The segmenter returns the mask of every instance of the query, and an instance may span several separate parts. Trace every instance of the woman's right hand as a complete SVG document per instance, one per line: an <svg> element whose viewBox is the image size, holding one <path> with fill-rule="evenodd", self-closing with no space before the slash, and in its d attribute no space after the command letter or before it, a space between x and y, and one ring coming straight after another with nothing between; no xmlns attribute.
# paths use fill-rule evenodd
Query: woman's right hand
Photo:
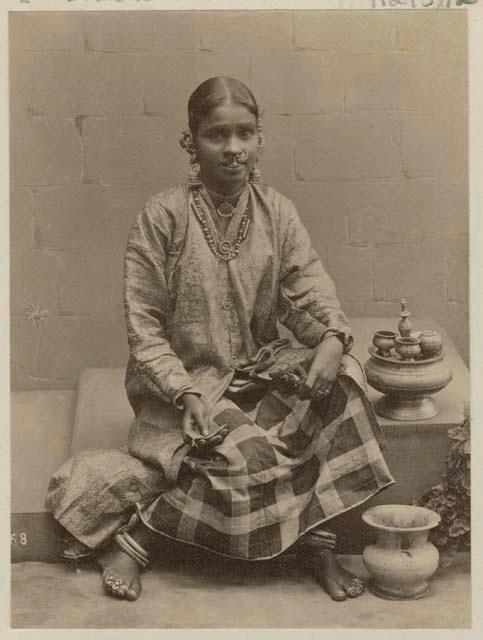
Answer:
<svg viewBox="0 0 483 640"><path fill-rule="evenodd" d="M184 393L181 398L183 402L184 409L184 413L182 421L183 440L188 444L192 444L193 441L201 436L206 437L209 433L208 420L205 405L198 395L188 393Z"/></svg>

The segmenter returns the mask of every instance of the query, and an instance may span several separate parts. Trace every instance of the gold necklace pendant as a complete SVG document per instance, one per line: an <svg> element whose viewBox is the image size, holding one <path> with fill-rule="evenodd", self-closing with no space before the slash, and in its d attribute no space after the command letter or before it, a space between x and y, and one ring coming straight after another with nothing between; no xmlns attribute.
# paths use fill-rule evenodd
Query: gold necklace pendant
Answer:
<svg viewBox="0 0 483 640"><path fill-rule="evenodd" d="M216 210L218 214L219 215L224 218L231 218L233 215L235 211L235 207L231 203L227 201L223 201L220 205Z"/></svg>
<svg viewBox="0 0 483 640"><path fill-rule="evenodd" d="M230 260L236 257L237 253L234 247L230 241L226 240L222 240L217 243L217 249L221 258L226 261Z"/></svg>
<svg viewBox="0 0 483 640"><path fill-rule="evenodd" d="M234 244L225 238L216 238L209 227L203 211L198 190L193 190L193 201L192 206L195 214L200 224L206 240L213 254L219 259L227 262L237 258L240 248L240 246L247 236L250 225L250 219L248 205L242 217Z"/></svg>

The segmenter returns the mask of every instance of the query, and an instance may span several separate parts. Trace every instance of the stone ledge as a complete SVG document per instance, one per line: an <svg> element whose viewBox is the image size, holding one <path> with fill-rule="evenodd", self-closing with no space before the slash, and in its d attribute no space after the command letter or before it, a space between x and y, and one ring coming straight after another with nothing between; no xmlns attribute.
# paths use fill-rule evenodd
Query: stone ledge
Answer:
<svg viewBox="0 0 483 640"><path fill-rule="evenodd" d="M74 391L50 391L14 392L12 402L12 509L14 513L14 532L27 534L32 543L32 547L24 548L17 544L14 550L14 560L35 559L58 560L59 532L51 518L45 514L44 499L50 476L72 454L88 448L120 447L126 441L132 413L123 389L124 368L110 368L106 369L85 369L80 379L77 396ZM452 342L437 324L428 318L413 318L415 328L433 327L441 331L445 340L445 349L455 376L450 385L436 396L441 409L439 416L428 421L405 423L379 418L389 446L385 456L397 483L360 506L341 517L340 532L341 552L359 552L367 537L360 529L360 514L368 505L380 503L407 503L440 481L448 449L447 428L461 421L463 414L463 402L469 398L469 374ZM355 318L352 323L356 341L353 354L363 362L368 358L367 346L376 328L394 328L398 318L373 318ZM380 394L370 389L370 397L374 402Z"/></svg>

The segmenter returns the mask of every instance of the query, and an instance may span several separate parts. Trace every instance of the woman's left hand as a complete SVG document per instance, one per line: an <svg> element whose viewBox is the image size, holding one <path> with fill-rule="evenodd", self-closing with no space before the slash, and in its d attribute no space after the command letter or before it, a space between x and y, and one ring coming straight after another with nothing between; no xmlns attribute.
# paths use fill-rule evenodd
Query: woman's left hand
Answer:
<svg viewBox="0 0 483 640"><path fill-rule="evenodd" d="M322 397L330 393L333 384L337 377L343 353L343 346L339 339L335 336L331 335L324 339L314 351L314 356L306 380L303 391L299 396L303 399Z"/></svg>

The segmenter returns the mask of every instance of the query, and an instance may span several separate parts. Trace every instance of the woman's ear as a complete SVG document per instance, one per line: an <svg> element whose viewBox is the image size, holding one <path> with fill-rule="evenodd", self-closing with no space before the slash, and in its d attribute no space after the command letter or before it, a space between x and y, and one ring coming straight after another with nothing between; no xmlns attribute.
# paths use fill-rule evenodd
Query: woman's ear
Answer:
<svg viewBox="0 0 483 640"><path fill-rule="evenodd" d="M180 147L186 151L192 158L192 162L196 162L196 148L194 140L191 131L187 130L182 131L181 135L178 142Z"/></svg>

